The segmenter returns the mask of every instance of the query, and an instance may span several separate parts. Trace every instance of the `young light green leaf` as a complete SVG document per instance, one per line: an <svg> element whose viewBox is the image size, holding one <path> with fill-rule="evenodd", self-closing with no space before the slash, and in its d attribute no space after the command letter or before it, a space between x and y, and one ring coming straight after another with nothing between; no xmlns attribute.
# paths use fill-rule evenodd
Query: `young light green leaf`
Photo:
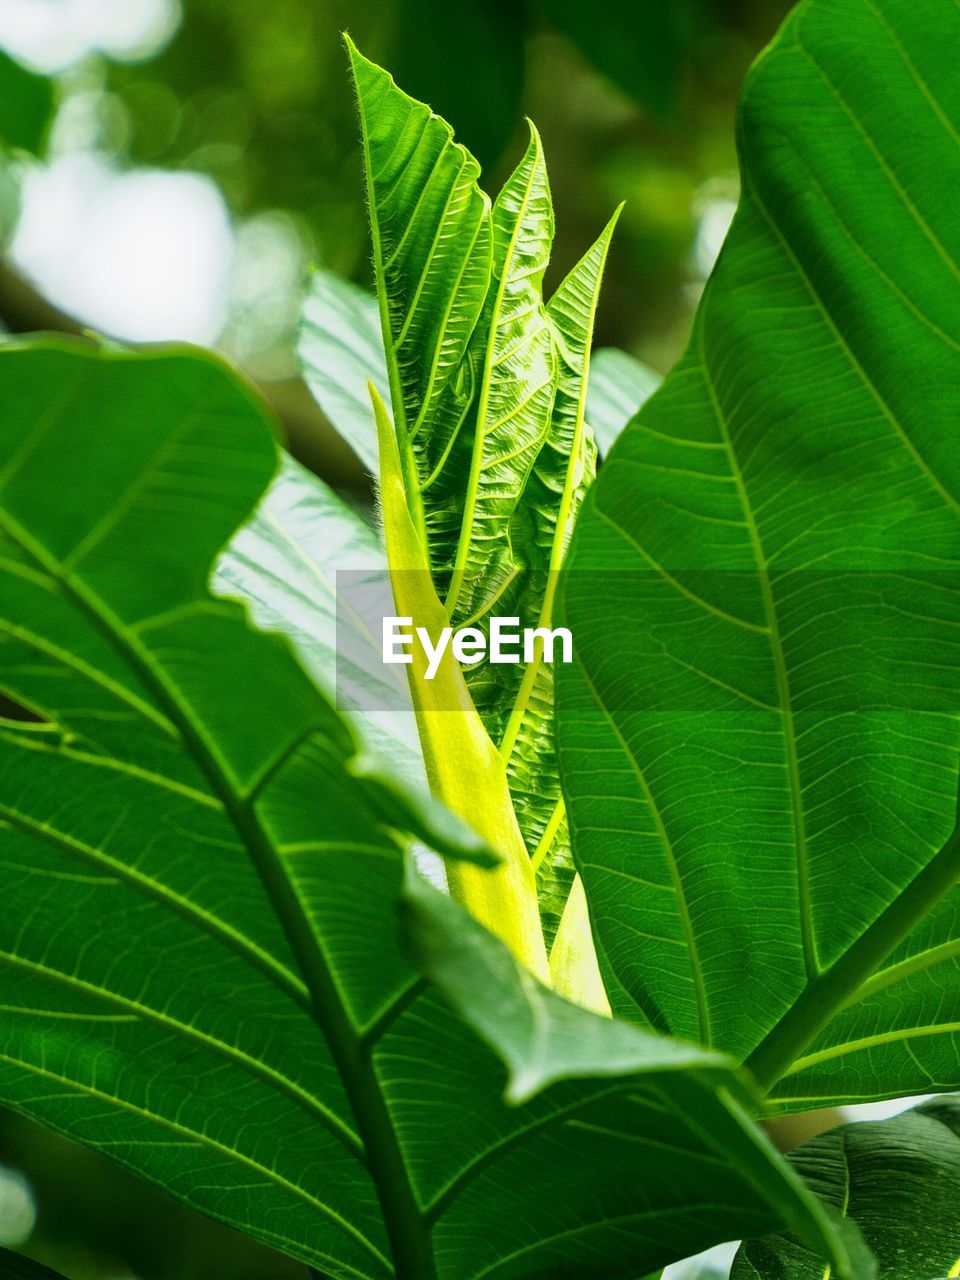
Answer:
<svg viewBox="0 0 960 1280"><path fill-rule="evenodd" d="M797 9L747 82L739 118L744 199L701 305L689 353L620 439L585 504L561 589L564 619L578 638L576 663L562 673L561 760L576 855L585 882L613 1003L622 1013L742 1056L783 1105L796 1108L960 1085L949 996L956 982L960 860L956 850L960 604L960 473L951 435L960 410L960 330L956 305L960 232L949 193L960 183L960 99L954 67L960 44L960 11L951 0L809 0Z"/></svg>
<svg viewBox="0 0 960 1280"><path fill-rule="evenodd" d="M537 628L551 628L558 575L580 507L596 472L596 446L585 414L593 324L607 252L619 214L618 210L594 245L566 277L548 304L547 315L552 325L558 361L556 388L550 432L524 487L521 506L511 521L512 552L518 564L534 570L523 597L524 618ZM560 790L554 736L553 668L543 660L542 647L532 661L519 669L506 698L503 678L498 682L501 713L492 730L507 761L515 808L536 867L541 911L548 940L553 945L570 897L574 872ZM557 975L569 971L602 993L602 984L586 956L587 973L570 966L569 946L578 947L576 938L567 937L567 962L554 965ZM577 912L577 925L589 935L587 916ZM605 1004L605 998L591 1001L591 1008Z"/></svg>
<svg viewBox="0 0 960 1280"><path fill-rule="evenodd" d="M510 797L506 770L471 701L462 670L448 650L431 680L425 678L426 657L421 646L411 654L411 690L430 789L456 814L473 824L501 859L494 874L486 874L475 867L451 865L448 870L449 887L493 933L500 937L532 972L547 977L548 963L536 898L535 882ZM384 533L390 565L395 607L402 616L412 617L436 641L448 621L426 566L425 553L410 515L394 429L383 401L370 385L380 444L380 494Z"/></svg>
<svg viewBox="0 0 960 1280"><path fill-rule="evenodd" d="M492 612L520 618L522 627L549 626L556 577L584 492L593 478L596 450L584 415L590 344L599 285L615 218L546 305L542 287L553 239L553 211L541 142L533 126L527 150L498 197L476 242L491 246L484 302L478 311L474 287L480 280L479 250L462 220L479 196L477 165L453 143L445 126L352 50L366 144L372 227L398 448L404 468L406 500L450 622L484 628ZM519 668L475 667L467 672L467 685L487 731L507 762L512 796L527 850L537 865L544 927L552 943L573 879L555 760L551 674L538 658ZM406 320L424 300L426 282L444 298L438 361L400 367ZM427 187L407 182L409 174L423 167L443 143ZM445 171L449 151L458 156L457 178L446 197ZM438 368L449 393L436 398ZM401 141L416 127L416 147ZM460 240L459 255L448 246Z"/></svg>
<svg viewBox="0 0 960 1280"><path fill-rule="evenodd" d="M787 1158L818 1197L856 1225L876 1258L879 1280L916 1280L960 1275L960 1100L945 1097L884 1121L848 1124L803 1144ZM793 1235L777 1235L744 1243L733 1266L732 1280L824 1280L823 1262Z"/></svg>
<svg viewBox="0 0 960 1280"><path fill-rule="evenodd" d="M476 185L480 167L464 148L454 143L451 128L424 105L399 92L388 73L364 58L348 40L360 112L382 328L398 444L414 523L429 553L424 502L419 490L438 474L456 441L473 394L467 351L487 296L492 260L489 202Z"/></svg>
<svg viewBox="0 0 960 1280"><path fill-rule="evenodd" d="M326 415L375 476L378 464L375 429L366 386L371 380L385 400L389 398L389 385L376 298L327 269L315 270L301 317L296 346L305 380ZM602 456L606 454L622 430L660 384L661 378L635 358L615 348L602 348L591 353L586 416Z"/></svg>
<svg viewBox="0 0 960 1280"><path fill-rule="evenodd" d="M451 572L445 607L453 620L485 615L492 597L500 598L518 569L509 532L511 517L518 507L530 472L544 446L551 426L558 373L558 354L542 297L542 281L548 263L554 228L553 210L540 137L531 124L531 137L525 155L497 198L492 213L493 279L482 331L483 352L468 470L461 478L464 490L462 515L449 568Z"/></svg>

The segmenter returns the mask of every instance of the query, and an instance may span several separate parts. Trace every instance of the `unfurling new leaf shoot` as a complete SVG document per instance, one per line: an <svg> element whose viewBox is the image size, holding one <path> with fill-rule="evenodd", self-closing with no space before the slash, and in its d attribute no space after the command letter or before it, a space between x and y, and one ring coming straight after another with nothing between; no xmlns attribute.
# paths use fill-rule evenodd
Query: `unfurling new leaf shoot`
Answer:
<svg viewBox="0 0 960 1280"><path fill-rule="evenodd" d="M397 88L390 76L349 45L361 116L378 293L392 407L392 425L379 405L384 528L397 597L409 593L408 571L417 567L425 576L419 610L442 625L488 629L492 613L517 617L524 629L551 627L556 578L580 504L595 472L596 447L585 414L590 342L602 271L617 214L548 302L542 292L555 226L541 141L533 125L527 152L493 204L478 187L479 167L441 119ZM476 735L445 715L442 752L449 773L472 778L466 809L438 774L425 725L425 692L414 668L412 684L431 781L437 794L474 822L506 804L521 838L499 852L525 861L515 899L501 895L494 910L454 884L454 890L480 918L509 942L513 920L537 908L547 944L554 948L558 926L581 937L561 938L554 978L560 988L606 1010L582 894L569 895L574 880L555 760L552 675L539 647L533 660L505 668L479 664L463 674L471 711L494 751L477 776L467 761ZM399 508L388 493L394 450L407 531L401 533ZM542 973L545 947L540 943L520 958ZM417 601L397 602L398 613L417 615Z"/></svg>

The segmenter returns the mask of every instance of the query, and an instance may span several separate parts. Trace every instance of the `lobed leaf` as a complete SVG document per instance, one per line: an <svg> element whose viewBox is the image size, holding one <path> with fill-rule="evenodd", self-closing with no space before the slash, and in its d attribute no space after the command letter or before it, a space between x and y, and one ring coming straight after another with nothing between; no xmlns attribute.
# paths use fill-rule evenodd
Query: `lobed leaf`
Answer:
<svg viewBox="0 0 960 1280"><path fill-rule="evenodd" d="M453 857L483 859L476 841L364 767L351 732L278 635L252 629L242 607L207 590L222 547L257 506L276 473L279 453L259 405L216 359L178 350L143 355L47 341L0 350L0 691L17 717L0 719L0 845L6 909L0 916L4 1000L0 1021L0 1101L134 1169L189 1204L341 1280L510 1280L588 1258L596 1276L644 1272L675 1255L682 1231L699 1248L730 1232L768 1231L787 1220L845 1271L844 1250L810 1200L725 1096L736 1076L727 1060L604 1021L599 1055L626 1036L634 1054L607 1062L604 1093L561 1080L520 1107L505 1107L500 1060L425 986L399 940L404 844L421 839ZM574 1028L544 1045L557 1063L541 1062L530 1084L596 1069L573 1060ZM671 1126L692 1090L700 1119L675 1147ZM635 1075L667 1064L669 1079L653 1099ZM631 1176L596 1194L608 1154ZM720 1157L714 1121L739 1136ZM730 1205L716 1203L717 1169L730 1189ZM257 517L283 496L286 470ZM578 1011L551 1005L557 1026ZM635 1160L638 1148L657 1150L659 1161ZM284 613L265 598L262 618Z"/></svg>

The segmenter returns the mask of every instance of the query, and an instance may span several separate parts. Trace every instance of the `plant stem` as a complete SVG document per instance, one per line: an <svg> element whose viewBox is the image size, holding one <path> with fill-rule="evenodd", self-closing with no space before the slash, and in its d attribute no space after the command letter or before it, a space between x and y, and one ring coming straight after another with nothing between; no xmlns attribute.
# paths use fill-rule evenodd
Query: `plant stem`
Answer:
<svg viewBox="0 0 960 1280"><path fill-rule="evenodd" d="M850 999L941 898L960 882L960 826L957 826L935 856L848 950L828 969L811 982L785 1015L747 1059L745 1064L766 1092L778 1082L826 1024Z"/></svg>
<svg viewBox="0 0 960 1280"><path fill-rule="evenodd" d="M425 679L426 659L422 649L415 645L408 675L431 792L473 828L502 860L494 871L450 860L446 863L449 890L482 924L499 937L529 970L549 986L550 976L533 872L512 803L504 761L485 731L457 663L448 649L432 681ZM395 433L384 404L371 383L370 390L377 424L381 466L381 503L395 607L436 638L449 621L434 589L424 550L409 511Z"/></svg>

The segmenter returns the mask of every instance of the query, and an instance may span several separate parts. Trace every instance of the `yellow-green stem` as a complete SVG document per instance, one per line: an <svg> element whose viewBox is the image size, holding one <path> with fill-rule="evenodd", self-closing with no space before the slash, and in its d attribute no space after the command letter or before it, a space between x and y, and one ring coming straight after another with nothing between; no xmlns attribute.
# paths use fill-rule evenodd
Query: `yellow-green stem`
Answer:
<svg viewBox="0 0 960 1280"><path fill-rule="evenodd" d="M408 675L431 792L472 827L501 859L493 872L450 860L446 869L451 894L504 943L533 974L549 985L550 973L537 900L535 878L514 811L504 761L487 734L473 704L460 668L448 648L432 680L426 680L427 660L422 647L414 644ZM426 628L434 644L449 619L432 586L425 550L410 515L394 429L383 401L372 384L370 390L377 426L381 465L380 492L384 530L397 616L412 617L414 626Z"/></svg>

